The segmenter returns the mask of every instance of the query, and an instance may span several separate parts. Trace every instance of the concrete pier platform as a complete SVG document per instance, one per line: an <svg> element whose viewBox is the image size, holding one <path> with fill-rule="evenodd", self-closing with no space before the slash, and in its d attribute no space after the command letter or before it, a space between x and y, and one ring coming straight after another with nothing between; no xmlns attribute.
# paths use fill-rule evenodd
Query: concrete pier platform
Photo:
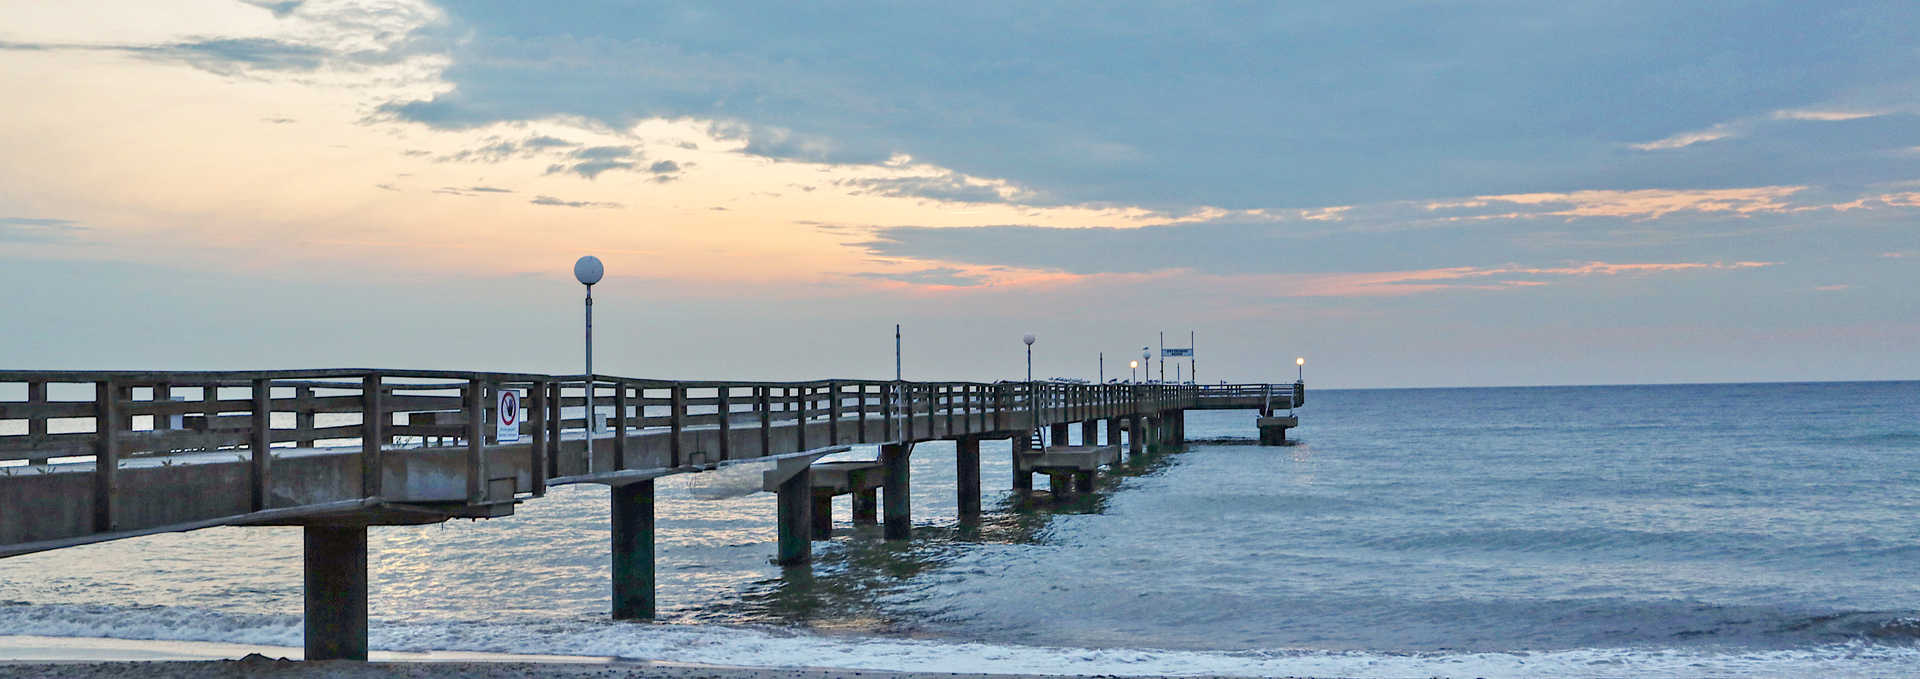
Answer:
<svg viewBox="0 0 1920 679"><path fill-rule="evenodd" d="M1298 426L1298 418L1293 416L1281 416L1279 417L1260 417L1256 421L1259 433L1259 444L1266 446L1287 445L1286 430Z"/></svg>
<svg viewBox="0 0 1920 679"><path fill-rule="evenodd" d="M1050 446L1046 448L1022 451L1019 474L1041 473L1049 477L1050 494L1058 500L1093 491L1095 473L1101 465L1119 466L1121 459L1120 449L1118 445L1092 446Z"/></svg>
<svg viewBox="0 0 1920 679"><path fill-rule="evenodd" d="M1120 448L1116 445L1104 446L1050 446L1043 449L1026 451L1025 467L1034 471L1043 472L1048 469L1082 471L1092 471L1103 465L1117 464L1120 459Z"/></svg>
<svg viewBox="0 0 1920 679"><path fill-rule="evenodd" d="M814 539L826 539L831 537L833 522L833 498L840 495L855 495L854 523L877 524L877 514L873 509L877 507L878 493L884 484L885 476L882 462L876 461L838 461L814 463L811 467L812 496L814 505L812 515Z"/></svg>

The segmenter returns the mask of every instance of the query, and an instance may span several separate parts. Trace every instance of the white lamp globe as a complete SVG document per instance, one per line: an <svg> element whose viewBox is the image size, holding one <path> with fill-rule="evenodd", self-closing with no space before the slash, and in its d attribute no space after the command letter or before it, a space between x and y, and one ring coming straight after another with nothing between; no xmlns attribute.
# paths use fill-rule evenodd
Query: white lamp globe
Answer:
<svg viewBox="0 0 1920 679"><path fill-rule="evenodd" d="M604 274L604 268L602 262L595 256L585 256L576 261L574 268L574 274L580 283L590 286L600 282Z"/></svg>
<svg viewBox="0 0 1920 679"><path fill-rule="evenodd" d="M1030 345L1034 344L1036 339L1034 334L1028 333L1023 336L1023 341L1026 345Z"/></svg>

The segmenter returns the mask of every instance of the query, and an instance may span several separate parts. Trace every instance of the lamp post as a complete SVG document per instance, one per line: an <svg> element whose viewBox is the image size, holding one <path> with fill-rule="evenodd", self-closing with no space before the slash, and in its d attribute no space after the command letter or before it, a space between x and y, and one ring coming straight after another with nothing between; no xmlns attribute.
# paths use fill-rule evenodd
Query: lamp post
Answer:
<svg viewBox="0 0 1920 679"><path fill-rule="evenodd" d="M1137 382L1137 370L1139 365L1139 361L1130 361L1130 369L1132 373L1130 381Z"/></svg>
<svg viewBox="0 0 1920 679"><path fill-rule="evenodd" d="M1304 357L1296 357L1297 375L1297 385L1303 385L1304 381ZM1293 412L1295 397L1289 397L1289 416L1292 416ZM1296 396L1304 392L1296 391ZM1297 386L1296 389L1304 389Z"/></svg>
<svg viewBox="0 0 1920 679"><path fill-rule="evenodd" d="M1037 338L1032 333L1028 333L1023 336L1023 341L1026 345L1027 377L1026 381L1030 383L1033 381L1032 372L1032 346Z"/></svg>
<svg viewBox="0 0 1920 679"><path fill-rule="evenodd" d="M1143 347L1142 354L1142 360L1148 367L1150 379L1152 374L1151 363L1151 352L1150 347Z"/></svg>
<svg viewBox="0 0 1920 679"><path fill-rule="evenodd" d="M591 287L603 278L604 270L602 262L592 255L579 258L574 266L574 273L578 281L586 286L585 309L585 370L586 378L585 401L585 448L589 469L592 463L594 428L593 398L595 385L593 376L593 348L592 321L593 301L591 295Z"/></svg>

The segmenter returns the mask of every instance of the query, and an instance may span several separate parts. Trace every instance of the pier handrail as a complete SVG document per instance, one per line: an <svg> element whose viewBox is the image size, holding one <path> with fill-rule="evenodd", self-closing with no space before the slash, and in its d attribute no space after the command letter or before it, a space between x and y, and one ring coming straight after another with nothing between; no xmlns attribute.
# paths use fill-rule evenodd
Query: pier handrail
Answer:
<svg viewBox="0 0 1920 679"><path fill-rule="evenodd" d="M1260 408L1264 385L1091 384L1056 382L919 382L855 379L796 381L687 381L596 375L372 369L257 371L0 371L0 464L8 510L26 490L92 503L91 519L66 528L30 527L0 531L0 546L86 533L123 535L164 520L141 505L128 512L121 500L168 486L163 477L185 477L168 466L194 466L201 492L234 498L229 516L398 497L403 489L382 488L422 455L458 467L452 473L466 482L464 497L445 500L471 508L512 502L518 494L544 495L548 480L593 481L603 475L687 473L742 459L787 456L844 444L875 444L969 437L1008 438L1054 423L1146 415L1189 408ZM329 495L290 499L275 494L316 455L333 455L340 479ZM520 395L524 414L517 441L502 444L496 434L497 400L505 389ZM585 437L612 438L607 454L587 455L583 445ZM194 513L192 521L163 519L179 526L211 518ZM233 473L213 472L205 465L226 465ZM595 412L584 409L591 388Z"/></svg>

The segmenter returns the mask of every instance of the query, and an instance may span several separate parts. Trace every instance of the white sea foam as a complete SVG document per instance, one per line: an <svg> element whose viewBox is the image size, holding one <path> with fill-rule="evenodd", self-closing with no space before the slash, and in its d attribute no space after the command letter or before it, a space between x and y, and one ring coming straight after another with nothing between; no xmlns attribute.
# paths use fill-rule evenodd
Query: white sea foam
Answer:
<svg viewBox="0 0 1920 679"><path fill-rule="evenodd" d="M1665 649L1580 649L1542 652L1482 653L1397 653L1284 650L1217 652L1039 647L888 638L816 635L780 629L580 622L532 625L435 623L375 625L369 641L376 650L414 653L464 651L492 653L611 657L736 666L817 667L905 671L1091 675L1423 677L1436 676L1509 677L1603 677L1628 676L1699 677L1920 677L1920 649L1854 643L1793 650ZM0 606L0 634L189 641L298 648L301 634L299 621L281 616L240 616L174 608L123 609L68 606Z"/></svg>

